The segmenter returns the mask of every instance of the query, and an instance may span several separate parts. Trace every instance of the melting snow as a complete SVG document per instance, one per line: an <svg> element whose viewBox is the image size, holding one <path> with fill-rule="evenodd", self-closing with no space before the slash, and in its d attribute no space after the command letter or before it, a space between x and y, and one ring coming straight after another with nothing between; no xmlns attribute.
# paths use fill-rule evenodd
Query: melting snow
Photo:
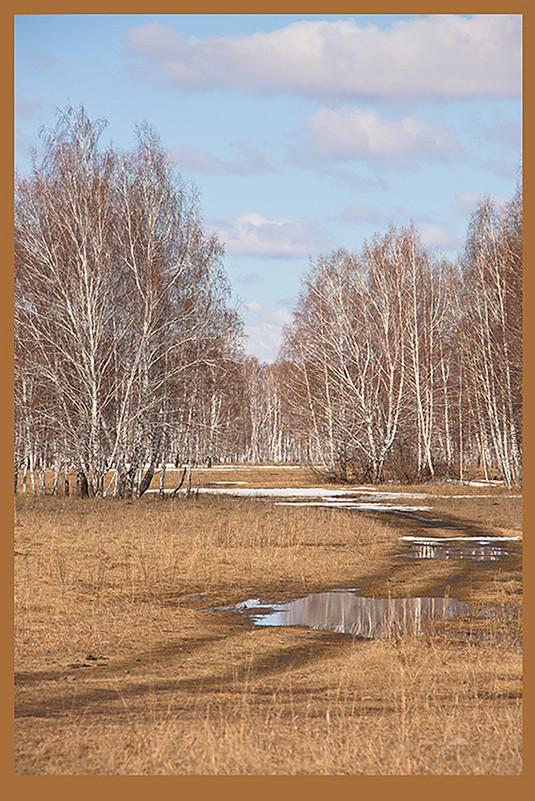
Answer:
<svg viewBox="0 0 535 801"><path fill-rule="evenodd" d="M492 543L500 541L509 541L520 540L521 536L514 536L510 537L504 536L466 536L444 537L425 537L411 536L407 535L400 538L403 540L423 544L437 543L438 544L454 541L466 541L482 543Z"/></svg>
<svg viewBox="0 0 535 801"><path fill-rule="evenodd" d="M240 484L242 485L247 483L248 482L240 481L216 481L212 482L209 482L218 485L236 485Z"/></svg>
<svg viewBox="0 0 535 801"><path fill-rule="evenodd" d="M465 482L467 485L479 487L484 487L504 485L504 480L488 480L486 481L469 481Z"/></svg>
<svg viewBox="0 0 535 801"><path fill-rule="evenodd" d="M347 495L354 494L354 491L344 490L332 490L321 488L241 488L200 488L199 492L207 494L227 494L242 497L295 497L328 498Z"/></svg>
<svg viewBox="0 0 535 801"><path fill-rule="evenodd" d="M358 509L364 511L384 511L388 512L399 511L423 511L430 510L432 507L421 506L417 507L413 506L396 506L391 504L348 502L280 502L275 505L294 506L299 506L316 507L328 509Z"/></svg>

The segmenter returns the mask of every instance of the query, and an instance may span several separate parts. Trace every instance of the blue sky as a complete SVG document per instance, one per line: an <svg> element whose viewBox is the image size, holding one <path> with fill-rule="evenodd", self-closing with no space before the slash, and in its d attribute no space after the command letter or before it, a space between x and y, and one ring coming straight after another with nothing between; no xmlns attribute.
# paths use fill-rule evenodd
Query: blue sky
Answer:
<svg viewBox="0 0 535 801"><path fill-rule="evenodd" d="M289 321L303 275L314 258L340 247L357 251L374 233L414 222L426 245L452 260L462 245L470 213L484 194L501 203L515 191L521 160L521 17L517 15L153 15L125 15L18 15L15 19L15 162L21 173L31 169L30 146L39 149L38 129L55 125L57 107L83 104L91 118L105 118L110 122L103 139L125 149L135 145L134 127L145 120L152 124L182 175L199 189L206 228L217 231L226 248L225 265L245 321L249 353L269 362L276 358L283 323Z"/></svg>

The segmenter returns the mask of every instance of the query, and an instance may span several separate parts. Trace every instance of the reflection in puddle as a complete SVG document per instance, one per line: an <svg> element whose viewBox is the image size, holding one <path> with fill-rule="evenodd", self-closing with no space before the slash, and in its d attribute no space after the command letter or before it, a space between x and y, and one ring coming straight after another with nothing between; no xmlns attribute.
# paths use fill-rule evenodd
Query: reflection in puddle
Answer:
<svg viewBox="0 0 535 801"><path fill-rule="evenodd" d="M354 590L334 590L312 594L286 602L264 604L255 598L237 605L236 610L245 613L259 626L284 626L301 625L311 628L351 634L363 638L383 638L402 633L420 634L427 621L450 618L467 613L470 609L468 604L452 598L431 598L427 597L405 598L373 598L359 597Z"/></svg>
<svg viewBox="0 0 535 801"><path fill-rule="evenodd" d="M410 558L417 559L463 559L475 561L497 561L506 556L520 555L519 543L513 542L519 537L499 537L482 539L466 537L444 538L424 538L409 536L401 538L410 544L407 551L404 555Z"/></svg>
<svg viewBox="0 0 535 801"><path fill-rule="evenodd" d="M478 545L470 547L466 546L450 545L419 544L415 543L409 546L407 557L415 559L436 559L440 560L449 559L462 559L476 561L497 561L506 556L513 555L513 551L507 549L502 546Z"/></svg>

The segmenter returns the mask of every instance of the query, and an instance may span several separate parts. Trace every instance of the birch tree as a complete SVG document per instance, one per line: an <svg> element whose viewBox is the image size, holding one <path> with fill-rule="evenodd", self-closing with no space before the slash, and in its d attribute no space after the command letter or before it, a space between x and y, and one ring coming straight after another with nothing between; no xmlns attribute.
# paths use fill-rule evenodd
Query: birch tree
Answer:
<svg viewBox="0 0 535 801"><path fill-rule="evenodd" d="M451 447L449 436L448 405L449 350L445 338L451 330L451 299L448 294L449 280L449 269L447 263L436 259L430 251L423 247L415 229L411 226L405 237L405 279L403 305L403 331L407 344L407 406L413 416L412 426L416 432L417 454L417 475L421 479L426 473L432 481L435 477L435 458L444 458L443 449L439 447L440 441L446 438L446 449Z"/></svg>

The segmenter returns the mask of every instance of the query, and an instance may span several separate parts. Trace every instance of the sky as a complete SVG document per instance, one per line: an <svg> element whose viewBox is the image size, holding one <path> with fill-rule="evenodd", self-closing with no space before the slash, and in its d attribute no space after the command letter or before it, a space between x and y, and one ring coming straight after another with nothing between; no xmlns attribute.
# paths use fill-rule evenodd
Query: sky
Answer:
<svg viewBox="0 0 535 801"><path fill-rule="evenodd" d="M50 15L15 16L15 169L23 174L32 170L31 148L40 153L39 129L55 127L58 108L83 105L91 118L109 121L101 141L125 150L135 146L135 127L146 121L155 129L180 174L198 189L205 228L217 233L225 248L225 267L245 324L248 353L267 363L276 359L283 326L290 321L302 280L314 260L339 248L360 252L364 242L394 226L416 225L424 244L444 258L454 259L463 245L469 218L481 198L488 195L501 205L513 196L521 170L522 100L522 15L322 15L170 14Z"/></svg>

